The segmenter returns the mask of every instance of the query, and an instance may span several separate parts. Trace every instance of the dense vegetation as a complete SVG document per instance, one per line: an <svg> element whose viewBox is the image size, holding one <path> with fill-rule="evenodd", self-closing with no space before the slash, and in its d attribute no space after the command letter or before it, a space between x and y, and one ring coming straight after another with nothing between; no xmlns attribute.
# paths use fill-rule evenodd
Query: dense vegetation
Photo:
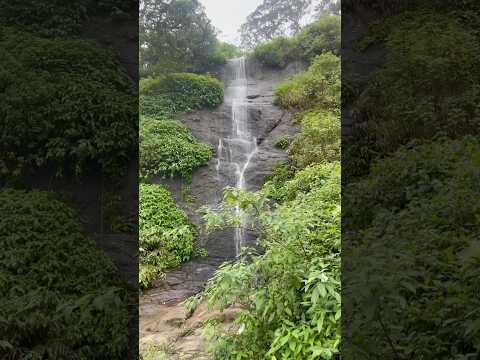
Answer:
<svg viewBox="0 0 480 360"><path fill-rule="evenodd" d="M478 99L479 62L476 52L479 41L474 29L462 23L457 17L446 14L433 13L427 10L408 12L391 19L386 26L367 38L366 44L377 41L384 41L387 51L387 59L384 67L375 78L366 88L361 98L357 100L356 113L358 117L366 121L355 129L354 146L349 147L349 158L348 170L353 176L360 175L362 170L368 170L368 166L364 166L364 161L370 161L378 154L388 154L413 139L428 139L440 132L454 138L461 137L474 131L479 118Z"/></svg>
<svg viewBox="0 0 480 360"><path fill-rule="evenodd" d="M101 179L94 172L106 174L113 189L117 184L112 179L125 173L128 163L136 152L137 134L137 97L131 80L122 68L113 52L100 47L93 41L81 40L79 36L90 16L120 18L129 16L126 12L135 8L135 0L9 1L0 0L0 29L0 150L0 185L26 188L22 190L4 188L0 190L0 247L0 359L120 359L125 357L130 343L131 307L133 290L122 281L115 266L85 234L81 221L87 213L90 227L96 227L97 218L90 222L91 208L102 207L101 224L106 218L106 196L95 200L93 207L83 206L80 215L52 192L62 193L62 200L73 198L77 181ZM31 185L49 177L48 192L31 189ZM104 193L100 181L91 187ZM53 181L55 176L65 175L61 182Z"/></svg>
<svg viewBox="0 0 480 360"><path fill-rule="evenodd" d="M4 176L19 175L36 168L49 166L59 173L66 172L79 174L86 172L94 163L111 174L124 166L134 150L137 128L135 96L129 79L110 52L98 48L90 42L81 40L43 39L8 28L0 28L0 43L3 53L0 63L0 116L2 120L0 127L0 173Z"/></svg>
<svg viewBox="0 0 480 360"><path fill-rule="evenodd" d="M79 33L85 20L92 15L98 16L100 14L112 16L123 14L130 9L138 6L137 0L72 0L67 2L59 0L25 0L12 2L7 0L0 0L0 7L2 11L0 14L0 24L3 26L12 26L33 33L44 36L54 37L63 36L71 36Z"/></svg>
<svg viewBox="0 0 480 360"><path fill-rule="evenodd" d="M278 41L280 39L284 40L286 36L292 36L298 33L302 29L302 25L307 21L311 21L312 17L316 19L324 15L339 15L340 11L340 0L263 0L251 14L247 18L245 23L241 26L240 30L242 46L250 49L255 48L262 44L273 40Z"/></svg>
<svg viewBox="0 0 480 360"><path fill-rule="evenodd" d="M479 76L477 51L480 41L477 28L480 17L478 11L472 11L479 2L407 2L393 1L382 10L382 4L375 2L384 14L397 14L371 29L360 49L383 46L386 51L386 59L381 70L357 91L349 101L354 113L352 138L345 143L344 161L345 203L342 244L346 260L343 265L348 314L344 319L344 354L356 354L351 358L368 359L374 356L384 359L402 359L411 358L460 359L477 358L480 350L478 319L478 295L473 292L479 287L478 219L480 212L477 201L480 176L480 150L478 140L471 135L478 135L478 82Z"/></svg>
<svg viewBox="0 0 480 360"><path fill-rule="evenodd" d="M114 266L83 233L76 213L50 193L39 191L24 191L4 189L0 191L0 243L2 250L0 254L0 332L2 336L0 352L2 358L15 359L120 359L124 354L128 338L128 315L126 293L117 277Z"/></svg>
<svg viewBox="0 0 480 360"><path fill-rule="evenodd" d="M230 55L239 51L235 46L218 41L215 29L206 15L203 5L197 0L142 0L140 7L140 57L141 63L140 74L144 77L157 75L161 73L184 72L202 73L213 71L225 62Z"/></svg>
<svg viewBox="0 0 480 360"><path fill-rule="evenodd" d="M289 38L285 37L278 37L269 42L263 43L258 46L254 49L254 57L264 64L269 66L282 68L293 61L302 61L308 64L319 54L330 51L338 55L340 46L340 22L339 17L335 16L323 15L315 22L305 27L294 36Z"/></svg>
<svg viewBox="0 0 480 360"><path fill-rule="evenodd" d="M184 125L177 121L173 121L168 119L155 119L142 117L140 123L140 176L147 178L154 176L171 176L180 175L185 178L189 178L195 168L205 165L213 155L213 150L209 145L198 142Z"/></svg>
<svg viewBox="0 0 480 360"><path fill-rule="evenodd" d="M340 60L322 44L312 61L309 70L292 78L279 86L276 91L276 103L287 109L298 111L296 117L302 125L300 133L291 141L284 139L278 143L287 148L289 162L279 165L260 191L253 193L227 187L220 210L205 209L205 220L209 230L242 224L257 231L260 250L246 249L239 260L222 265L203 293L187 302L190 307L206 300L210 306L218 306L222 309L233 304L240 304L244 310L237 318L235 331L225 331L221 325L211 324L211 350L216 359L333 359L338 353L340 338L340 151ZM304 31L314 38L319 34ZM319 21L331 22L330 17ZM237 207L242 210L239 218Z"/></svg>
<svg viewBox="0 0 480 360"><path fill-rule="evenodd" d="M171 194L163 186L152 184L140 184L140 205L139 209L140 225L140 272L139 279L140 285L144 288L150 287L152 281L164 275L163 271L167 268L176 266L189 259L192 255L194 250L193 245L196 234L195 230L189 222L188 218L184 211L178 208Z"/></svg>
<svg viewBox="0 0 480 360"><path fill-rule="evenodd" d="M142 114L152 117L171 116L177 113L186 112L203 108L214 108L222 103L224 94L222 83L213 77L188 73L169 73L142 79L140 83L140 105Z"/></svg>

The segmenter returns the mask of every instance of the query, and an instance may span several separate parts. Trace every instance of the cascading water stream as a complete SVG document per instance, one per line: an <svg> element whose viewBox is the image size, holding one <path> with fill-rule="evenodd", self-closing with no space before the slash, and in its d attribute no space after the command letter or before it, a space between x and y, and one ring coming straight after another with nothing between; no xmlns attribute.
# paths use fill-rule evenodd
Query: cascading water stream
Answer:
<svg viewBox="0 0 480 360"><path fill-rule="evenodd" d="M245 178L245 173L257 151L257 140L251 133L248 124L248 104L247 100L248 90L248 84L246 72L246 63L245 58L229 59L228 68L231 73L231 81L225 92L225 102L231 105L231 119L232 123L231 136L226 139L220 138L218 142L217 157L217 175L220 176L220 172L223 166L230 171L234 171L235 183L230 185L246 190L248 185ZM236 255L240 254L242 248L245 244L246 235L243 226L235 228L234 238ZM228 159L224 161L222 159L224 147L228 148ZM240 215L241 208L237 207L236 211Z"/></svg>

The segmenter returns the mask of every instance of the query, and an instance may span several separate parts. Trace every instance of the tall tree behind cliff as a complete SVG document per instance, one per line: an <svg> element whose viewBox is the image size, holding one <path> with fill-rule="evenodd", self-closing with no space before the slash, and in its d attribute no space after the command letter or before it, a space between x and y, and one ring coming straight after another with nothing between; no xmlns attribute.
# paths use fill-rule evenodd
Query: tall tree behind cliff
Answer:
<svg viewBox="0 0 480 360"><path fill-rule="evenodd" d="M302 25L302 20L308 12L312 4L312 0L265 0L247 17L247 21L242 25L240 30L242 45L248 48L254 48L258 43L269 41L276 37L284 35L291 35L299 31Z"/></svg>
<svg viewBox="0 0 480 360"><path fill-rule="evenodd" d="M141 0L140 9L140 60L142 71L155 68L159 71L183 71L200 72L207 71L213 64L213 54L217 43L215 29L206 15L205 10L198 0Z"/></svg>

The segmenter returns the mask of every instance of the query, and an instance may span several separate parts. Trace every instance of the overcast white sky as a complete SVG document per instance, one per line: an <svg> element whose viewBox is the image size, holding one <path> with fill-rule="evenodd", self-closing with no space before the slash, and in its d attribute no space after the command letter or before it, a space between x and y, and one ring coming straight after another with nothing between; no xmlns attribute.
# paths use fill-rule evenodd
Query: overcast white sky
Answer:
<svg viewBox="0 0 480 360"><path fill-rule="evenodd" d="M247 16L259 5L262 3L262 0L199 0L205 6L207 15L211 20L214 26L221 31L219 38L224 41L232 43L239 44L239 37L238 30L245 21Z"/></svg>

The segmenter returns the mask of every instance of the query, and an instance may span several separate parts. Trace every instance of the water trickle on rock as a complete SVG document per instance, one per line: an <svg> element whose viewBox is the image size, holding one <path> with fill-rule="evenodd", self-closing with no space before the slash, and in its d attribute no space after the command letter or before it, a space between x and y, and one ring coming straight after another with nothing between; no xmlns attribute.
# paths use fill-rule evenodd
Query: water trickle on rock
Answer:
<svg viewBox="0 0 480 360"><path fill-rule="evenodd" d="M235 184L231 185L244 190L248 189L248 184L245 178L245 173L258 150L256 137L253 135L248 123L248 103L247 99L248 91L248 85L246 67L246 59L244 57L229 60L227 66L228 76L230 81L225 91L225 103L231 106L231 114L232 128L231 135L227 138L219 138L218 142L217 157L217 164L216 168L218 177L223 172L234 172L232 178L235 177ZM245 244L245 239L246 235L242 226L235 229L234 237L236 256L240 254L241 249ZM240 213L241 209L237 207L237 213Z"/></svg>

